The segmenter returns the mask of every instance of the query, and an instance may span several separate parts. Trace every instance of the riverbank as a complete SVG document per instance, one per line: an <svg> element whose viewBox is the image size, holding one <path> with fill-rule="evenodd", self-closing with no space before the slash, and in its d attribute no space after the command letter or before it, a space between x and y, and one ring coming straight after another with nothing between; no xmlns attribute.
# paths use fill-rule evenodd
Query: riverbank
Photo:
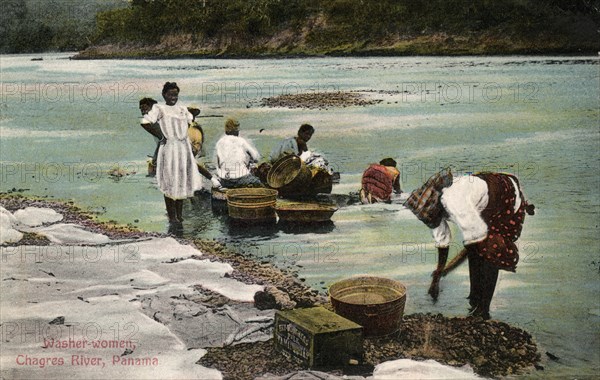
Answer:
<svg viewBox="0 0 600 380"><path fill-rule="evenodd" d="M281 35L256 39L251 42L238 42L225 38L217 38L198 40L187 35L175 36L164 36L158 44L151 44L124 42L120 43L107 43L91 46L73 56L72 59L166 59L189 58L223 58L246 59L279 58L397 56L498 56L521 55L596 55L600 46L596 43L570 41L564 38L544 36L525 38L516 38L500 34L479 34L475 33L462 35L445 33L438 33L409 36L400 35L392 36L380 41L366 40L354 41L338 45L322 44L311 45L305 41L299 41L297 36L282 32Z"/></svg>
<svg viewBox="0 0 600 380"><path fill-rule="evenodd" d="M74 204L2 194L0 204L8 212L19 217L19 210L53 210L64 217L59 222L76 225L89 232L109 237L109 242L93 245L89 243L55 244L53 235L43 237L53 222L44 222L39 233L27 233L24 240L3 245L4 262L2 269L2 323L6 326L23 326L30 324L49 326L75 326L84 321L105 327L132 321L140 349L125 349L120 355L112 355L112 364L128 357L158 358L158 368L167 378L187 375L217 377L215 368L227 379L252 379L256 377L286 375L303 369L278 353L273 346L271 323L274 309L258 311L253 305L252 296L258 290L271 286L283 291L299 308L320 305L332 309L325 295L306 286L294 274L253 260L216 241L174 239L162 234L148 234L131 227L99 221L94 215L83 211ZM429 358L454 368L466 365L481 376L496 377L542 369L536 344L528 332L499 321L484 321L478 318L446 317L440 314L414 314L404 316L399 333L389 337L364 339L365 360L354 367L322 369L333 377L345 375L370 376L378 365L398 359L411 359L420 362ZM18 358L25 353L32 358L50 352L39 342L21 342L14 336L5 334L5 348L2 359L4 374L24 374L33 378L45 377L49 374L19 365ZM56 373L84 378L93 374L111 374L104 367L83 369L67 366L53 369ZM52 357L91 355L90 350L74 350L71 346ZM70 252L70 259L64 262L43 254L52 251ZM255 328L256 336L239 334L260 321L265 324ZM90 259L90 246L96 252L110 252L104 257ZM173 356L181 355L191 361L174 365ZM130 378L145 378L150 372L130 373ZM84 341L86 334L75 334L70 340ZM36 260L30 261L23 252L36 253ZM136 260L129 263L118 251ZM95 350L99 358L108 351ZM89 260L79 261L79 254Z"/></svg>

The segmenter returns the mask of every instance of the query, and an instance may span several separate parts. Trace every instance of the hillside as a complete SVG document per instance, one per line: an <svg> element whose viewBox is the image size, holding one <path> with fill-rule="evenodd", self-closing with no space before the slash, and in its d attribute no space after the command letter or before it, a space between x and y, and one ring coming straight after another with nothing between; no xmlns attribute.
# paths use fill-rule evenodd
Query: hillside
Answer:
<svg viewBox="0 0 600 380"><path fill-rule="evenodd" d="M254 57L352 55L452 55L475 54L596 54L600 49L600 3L596 0L477 0L226 0L128 0L90 0L89 4L96 4L97 13L93 22L87 21L85 33L77 32L80 53L74 58L118 58L125 57L156 58L190 56L215 57ZM47 28L52 27L38 17L33 20ZM38 4L60 3L68 0L49 0ZM37 28L38 37L45 37L44 29ZM13 3L36 0L6 0ZM72 24L73 31L82 27Z"/></svg>
<svg viewBox="0 0 600 380"><path fill-rule="evenodd" d="M0 53L35 53L49 51L74 51L83 49L91 45L96 31L96 15L107 10L127 7L129 3L125 0L87 0L83 1L67 0L2 0L0 7Z"/></svg>

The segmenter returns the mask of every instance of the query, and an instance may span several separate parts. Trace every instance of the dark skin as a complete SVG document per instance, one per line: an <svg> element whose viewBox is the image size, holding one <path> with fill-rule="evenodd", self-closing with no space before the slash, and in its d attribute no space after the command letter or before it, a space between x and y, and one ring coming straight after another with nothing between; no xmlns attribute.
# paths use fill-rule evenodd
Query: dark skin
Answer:
<svg viewBox="0 0 600 380"><path fill-rule="evenodd" d="M154 136L159 139L159 140L163 138L162 134L159 126L157 129L156 125L151 124L147 123L140 124L146 131ZM148 114L152 107L152 105L146 103L142 103L139 107L141 114L144 115Z"/></svg>
<svg viewBox="0 0 600 380"><path fill-rule="evenodd" d="M393 188L396 193L401 193L400 182L400 176L398 175L395 179L393 183Z"/></svg>
<svg viewBox="0 0 600 380"><path fill-rule="evenodd" d="M448 248L438 248L438 262L436 270L432 274L432 281L428 293L432 298L436 302L439 294L439 284L441 277L445 276L462 263L466 259L467 255L469 249L474 249L474 247L465 247L446 265L447 260L448 256Z"/></svg>
<svg viewBox="0 0 600 380"><path fill-rule="evenodd" d="M202 164L198 163L197 162L197 166L200 173L202 175L206 178L210 180L212 179L212 175Z"/></svg>
<svg viewBox="0 0 600 380"><path fill-rule="evenodd" d="M146 115L151 109L152 107L153 106L147 103L142 103L139 107L140 110L142 115Z"/></svg>
<svg viewBox="0 0 600 380"><path fill-rule="evenodd" d="M301 131L303 132L299 132L296 138L297 144L298 144L299 154L301 154L306 151L308 151L307 143L311 138L314 132L308 131Z"/></svg>
<svg viewBox="0 0 600 380"><path fill-rule="evenodd" d="M438 262L436 270L432 274L432 281L428 293L436 302L439 294L439 282L446 264L448 256L449 248L445 248L438 248Z"/></svg>
<svg viewBox="0 0 600 380"><path fill-rule="evenodd" d="M174 89L170 89L163 93L163 97L167 105L172 106L176 104L178 100L179 91L177 89L173 88Z"/></svg>

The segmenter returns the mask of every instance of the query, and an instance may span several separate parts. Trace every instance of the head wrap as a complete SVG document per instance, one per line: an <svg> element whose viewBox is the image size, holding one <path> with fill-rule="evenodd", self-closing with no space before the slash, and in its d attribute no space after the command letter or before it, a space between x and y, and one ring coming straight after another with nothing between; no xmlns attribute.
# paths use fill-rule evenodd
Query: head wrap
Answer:
<svg viewBox="0 0 600 380"><path fill-rule="evenodd" d="M228 118L225 123L225 132L228 133L239 132L239 123L236 119L232 118Z"/></svg>

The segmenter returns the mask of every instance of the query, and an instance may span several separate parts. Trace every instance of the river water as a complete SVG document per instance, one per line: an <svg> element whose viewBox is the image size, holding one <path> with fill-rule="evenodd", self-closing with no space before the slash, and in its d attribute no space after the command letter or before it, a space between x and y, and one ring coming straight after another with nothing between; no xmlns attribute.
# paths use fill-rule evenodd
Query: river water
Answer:
<svg viewBox="0 0 600 380"><path fill-rule="evenodd" d="M308 146L326 156L342 178L332 191L341 195L358 190L362 172L369 163L391 156L399 162L403 190L411 191L442 167L451 166L455 175L486 170L512 172L519 177L527 198L537 206L536 215L527 218L519 244L522 256L516 273L501 272L491 310L492 317L527 329L539 344L545 370L520 376L524 378L593 378L600 367L600 246L598 238L600 173L599 57L451 57L347 58L268 60L153 60L71 61L68 54L46 54L40 62L29 55L1 56L0 189L73 201L106 219L152 231L167 231L164 203L153 179L146 176L146 155L153 153L153 139L139 127L137 101L146 95L159 99L163 82L176 80L181 88L180 102L199 106L206 117L201 119L207 137L205 161L211 160L214 143L222 133L224 116L238 117L243 132L265 156L280 139L294 135L300 123L311 123L317 130ZM185 203L184 235L225 241L231 248L294 271L315 289L325 290L331 283L355 274L369 274L398 279L408 286L406 313L429 312L461 317L467 311L468 277L466 264L443 280L440 300L434 305L426 293L437 256L428 228L399 204L340 207L327 226L300 228L281 226L236 226L211 210L209 201L197 199ZM379 103L370 106L333 109L276 109L260 107L260 98L287 93L347 91L362 91ZM117 167L133 174L117 179L106 174ZM450 255L460 249L460 233L454 229L455 242ZM559 357L559 361L547 360L546 351Z"/></svg>

